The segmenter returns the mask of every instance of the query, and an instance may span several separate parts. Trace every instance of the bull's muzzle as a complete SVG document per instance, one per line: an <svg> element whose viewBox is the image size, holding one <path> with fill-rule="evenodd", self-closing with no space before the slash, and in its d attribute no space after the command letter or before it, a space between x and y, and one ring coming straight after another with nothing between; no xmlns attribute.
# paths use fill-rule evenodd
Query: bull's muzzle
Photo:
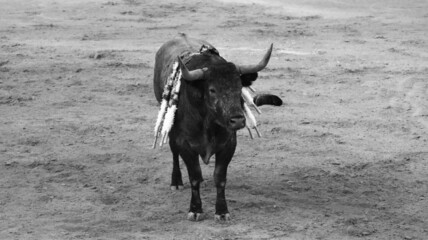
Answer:
<svg viewBox="0 0 428 240"><path fill-rule="evenodd" d="M245 122L245 116L241 114L237 115L235 115L231 117L229 122L231 129L236 130L238 130L244 128L246 123Z"/></svg>

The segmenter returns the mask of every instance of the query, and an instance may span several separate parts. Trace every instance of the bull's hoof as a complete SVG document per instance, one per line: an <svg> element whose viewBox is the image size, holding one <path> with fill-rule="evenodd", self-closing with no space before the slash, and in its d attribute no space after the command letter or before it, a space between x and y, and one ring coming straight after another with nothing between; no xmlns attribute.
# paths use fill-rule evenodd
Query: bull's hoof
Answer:
<svg viewBox="0 0 428 240"><path fill-rule="evenodd" d="M183 185L179 185L177 186L171 186L171 190L174 191L179 190L183 190L184 188L184 186Z"/></svg>
<svg viewBox="0 0 428 240"><path fill-rule="evenodd" d="M215 221L220 222L227 222L231 220L230 214L228 213L224 214L215 214Z"/></svg>
<svg viewBox="0 0 428 240"><path fill-rule="evenodd" d="M202 219L202 214L200 213L189 212L187 218L188 220L193 221L201 221Z"/></svg>

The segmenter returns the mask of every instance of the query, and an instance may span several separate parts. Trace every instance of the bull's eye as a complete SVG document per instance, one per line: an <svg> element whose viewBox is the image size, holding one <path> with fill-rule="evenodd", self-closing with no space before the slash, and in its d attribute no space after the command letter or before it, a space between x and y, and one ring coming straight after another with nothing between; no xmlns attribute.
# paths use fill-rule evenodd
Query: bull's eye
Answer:
<svg viewBox="0 0 428 240"><path fill-rule="evenodd" d="M210 89L209 87L209 93L213 95L216 94L216 90L215 89L211 87Z"/></svg>

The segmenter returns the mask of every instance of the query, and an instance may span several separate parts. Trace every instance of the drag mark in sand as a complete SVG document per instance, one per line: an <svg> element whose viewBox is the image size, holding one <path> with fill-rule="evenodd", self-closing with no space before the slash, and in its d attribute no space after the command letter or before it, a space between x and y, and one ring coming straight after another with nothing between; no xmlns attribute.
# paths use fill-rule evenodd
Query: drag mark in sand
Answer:
<svg viewBox="0 0 428 240"><path fill-rule="evenodd" d="M420 78L416 77L412 77L401 80L397 86L397 91L403 94L392 98L391 98L389 102L389 106L394 107L400 107L407 106L405 110L412 111L412 117L417 118L418 121L428 129L428 83L427 79Z"/></svg>

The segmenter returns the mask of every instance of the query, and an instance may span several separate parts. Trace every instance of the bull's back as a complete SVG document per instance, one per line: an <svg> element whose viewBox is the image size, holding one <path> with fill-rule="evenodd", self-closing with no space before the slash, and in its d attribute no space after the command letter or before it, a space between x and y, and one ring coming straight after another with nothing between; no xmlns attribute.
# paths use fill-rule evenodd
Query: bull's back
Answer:
<svg viewBox="0 0 428 240"><path fill-rule="evenodd" d="M161 102L162 98L163 89L166 83L168 77L172 72L172 67L174 63L177 59L177 56L181 56L187 53L197 52L203 44L210 45L208 42L202 40L189 38L184 35L182 35L175 39L169 41L162 45L156 54L155 63L153 84L155 96L158 102Z"/></svg>

